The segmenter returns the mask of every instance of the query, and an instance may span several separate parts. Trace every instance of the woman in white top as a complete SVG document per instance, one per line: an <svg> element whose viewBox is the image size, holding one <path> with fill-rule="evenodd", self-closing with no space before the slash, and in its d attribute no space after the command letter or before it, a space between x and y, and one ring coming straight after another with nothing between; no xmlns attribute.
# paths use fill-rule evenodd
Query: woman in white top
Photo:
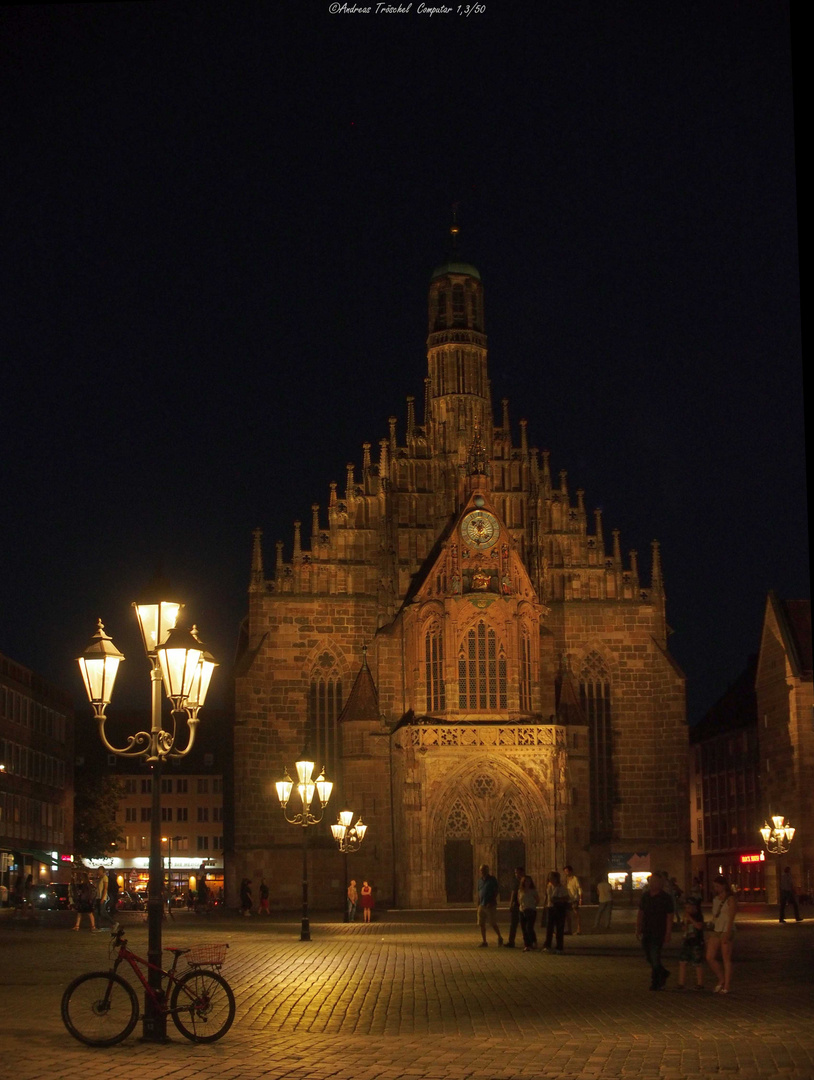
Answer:
<svg viewBox="0 0 814 1080"><path fill-rule="evenodd" d="M707 939L706 960L718 980L713 991L717 993L729 993L732 968L732 948L734 933L734 924L737 906L735 897L725 877L718 875L713 880L714 894L712 908L712 923L707 926L712 930ZM718 958L720 952L723 968Z"/></svg>

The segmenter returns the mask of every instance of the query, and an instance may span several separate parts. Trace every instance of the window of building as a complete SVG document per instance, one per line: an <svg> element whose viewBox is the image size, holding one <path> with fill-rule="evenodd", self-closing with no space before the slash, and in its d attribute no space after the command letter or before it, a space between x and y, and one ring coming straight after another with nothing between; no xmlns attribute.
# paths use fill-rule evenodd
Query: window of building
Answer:
<svg viewBox="0 0 814 1080"><path fill-rule="evenodd" d="M427 710L432 713L446 710L444 671L443 666L443 644L442 631L439 624L433 623L425 635L425 658L427 694Z"/></svg>
<svg viewBox="0 0 814 1080"><path fill-rule="evenodd" d="M162 794L172 794L172 786L173 782L171 778L161 778L161 790Z"/></svg>
<svg viewBox="0 0 814 1080"><path fill-rule="evenodd" d="M465 325L465 298L463 285L459 284L454 284L452 290L452 298L453 320L453 325Z"/></svg>
<svg viewBox="0 0 814 1080"><path fill-rule="evenodd" d="M613 774L610 676L605 662L597 652L593 651L586 658L580 672L580 697L589 732L589 751L591 794L591 826L594 840L611 835L613 824L613 797L614 791Z"/></svg>
<svg viewBox="0 0 814 1080"><path fill-rule="evenodd" d="M531 641L528 629L523 626L521 636L520 677L520 710L527 713L532 711L532 694L531 690L532 676L531 647Z"/></svg>
<svg viewBox="0 0 814 1080"><path fill-rule="evenodd" d="M161 807L161 820L164 822L172 822L173 818L172 807Z"/></svg>
<svg viewBox="0 0 814 1080"><path fill-rule="evenodd" d="M223 815L224 811L222 806L218 807L213 808L212 818L213 822L222 822L224 819Z"/></svg>
<svg viewBox="0 0 814 1080"><path fill-rule="evenodd" d="M176 807L176 822L184 822L188 821L188 807Z"/></svg>
<svg viewBox="0 0 814 1080"><path fill-rule="evenodd" d="M140 811L140 818L141 822L149 822L151 819L151 807L142 807Z"/></svg>
<svg viewBox="0 0 814 1080"><path fill-rule="evenodd" d="M141 781L141 794L151 794L152 790L152 778L143 778Z"/></svg>
<svg viewBox="0 0 814 1080"><path fill-rule="evenodd" d="M128 795L136 794L137 788L137 782L135 778L129 777L123 780L123 794Z"/></svg>
<svg viewBox="0 0 814 1080"><path fill-rule="evenodd" d="M313 749L317 768L324 766L329 776L336 774L338 746L338 719L342 706L342 682L335 657L326 651L319 659L311 674L310 679L307 720L309 741Z"/></svg>
<svg viewBox="0 0 814 1080"><path fill-rule="evenodd" d="M125 808L125 822L134 822L138 820L137 808L129 806Z"/></svg>
<svg viewBox="0 0 814 1080"><path fill-rule="evenodd" d="M209 785L208 778L200 778L200 776L197 780L197 794L208 794L209 789Z"/></svg>
<svg viewBox="0 0 814 1080"><path fill-rule="evenodd" d="M199 806L197 809L197 820L199 823L208 822L209 818L209 812L208 807L203 807Z"/></svg>
<svg viewBox="0 0 814 1080"><path fill-rule="evenodd" d="M199 851L203 851L208 850L209 846L209 836L197 836L197 847Z"/></svg>
<svg viewBox="0 0 814 1080"><path fill-rule="evenodd" d="M222 778L218 777L214 777L212 780L212 790L213 794L221 794L223 791L223 783Z"/></svg>
<svg viewBox="0 0 814 1080"><path fill-rule="evenodd" d="M463 710L484 712L507 708L506 685L506 663L505 652L494 630L481 621L469 630L461 643L458 659L459 687L459 707Z"/></svg>
<svg viewBox="0 0 814 1080"><path fill-rule="evenodd" d="M223 850L223 836L216 836L212 838L213 842L212 844L213 850Z"/></svg>
<svg viewBox="0 0 814 1080"><path fill-rule="evenodd" d="M188 782L187 778L178 778L176 781L176 793L181 794L188 794Z"/></svg>

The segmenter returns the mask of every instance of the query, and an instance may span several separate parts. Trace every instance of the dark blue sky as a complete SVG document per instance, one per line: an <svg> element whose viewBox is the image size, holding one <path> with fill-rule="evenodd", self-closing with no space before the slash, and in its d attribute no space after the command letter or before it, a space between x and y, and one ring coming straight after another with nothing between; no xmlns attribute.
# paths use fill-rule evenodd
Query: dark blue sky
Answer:
<svg viewBox="0 0 814 1080"><path fill-rule="evenodd" d="M526 416L531 438L604 515L605 535L618 526L624 553L635 547L648 576L650 540L661 540L673 653L687 674L691 720L713 703L756 650L766 592L800 598L809 592L791 51L788 5L774 2L579 3L499 4L471 17L330 13L328 3L61 4L5 7L0 14L0 107L3 113L2 427L3 521L0 531L0 651L80 695L72 660L87 644L99 615L130 660L120 693L136 702L149 693L130 605L159 560L227 670L244 610L252 527L263 526L268 562L279 537L290 554L294 517L309 523L311 502L327 503L328 486L396 414L403 432L406 394L423 399L428 274L443 255L452 201L459 202L464 252L483 274L494 400L508 396L513 425Z"/></svg>

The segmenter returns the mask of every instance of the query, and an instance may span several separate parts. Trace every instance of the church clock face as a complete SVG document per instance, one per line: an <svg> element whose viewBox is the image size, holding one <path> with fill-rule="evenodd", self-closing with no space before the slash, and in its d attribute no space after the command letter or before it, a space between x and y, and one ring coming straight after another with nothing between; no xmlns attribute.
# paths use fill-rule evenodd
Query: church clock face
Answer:
<svg viewBox="0 0 814 1080"><path fill-rule="evenodd" d="M495 543L499 535L499 525L497 519L487 511L481 510L474 510L465 517L462 523L462 533L465 540L470 544L478 548L485 548Z"/></svg>

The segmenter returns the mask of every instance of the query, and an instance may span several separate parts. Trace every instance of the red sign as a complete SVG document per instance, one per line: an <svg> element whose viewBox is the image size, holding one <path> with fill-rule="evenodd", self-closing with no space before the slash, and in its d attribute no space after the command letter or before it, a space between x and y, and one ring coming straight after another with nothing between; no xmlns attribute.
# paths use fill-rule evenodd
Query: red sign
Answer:
<svg viewBox="0 0 814 1080"><path fill-rule="evenodd" d="M765 855L763 851L758 854L752 854L742 855L740 858L741 863L753 863L765 861Z"/></svg>
<svg viewBox="0 0 814 1080"><path fill-rule="evenodd" d="M73 861L73 857L70 855L66 855L64 854L60 856L60 861L71 862Z"/></svg>

